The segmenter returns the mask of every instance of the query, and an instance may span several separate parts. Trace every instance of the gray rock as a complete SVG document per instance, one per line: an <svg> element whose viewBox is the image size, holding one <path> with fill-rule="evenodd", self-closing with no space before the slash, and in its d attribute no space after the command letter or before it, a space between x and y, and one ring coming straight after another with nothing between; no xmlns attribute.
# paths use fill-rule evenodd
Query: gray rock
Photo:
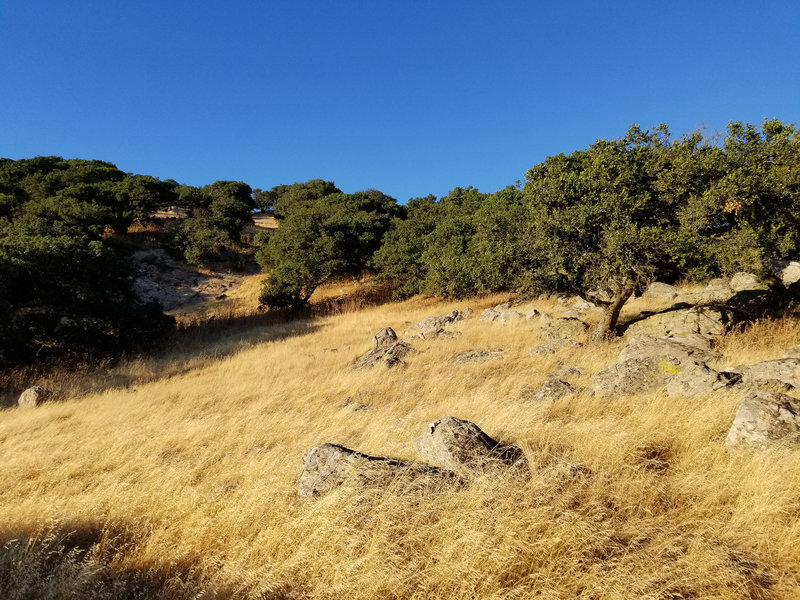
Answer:
<svg viewBox="0 0 800 600"><path fill-rule="evenodd" d="M412 339L430 340L444 338L451 338L462 334L459 332L441 328L436 329L429 329L418 333L412 336Z"/></svg>
<svg viewBox="0 0 800 600"><path fill-rule="evenodd" d="M786 390L800 387L800 358L793 357L778 359L737 367L731 370L741 375L743 384L753 387L759 387L764 386L775 387L774 382L780 382L789 386Z"/></svg>
<svg viewBox="0 0 800 600"><path fill-rule="evenodd" d="M737 292L727 300L726 304L743 315L749 320L753 320L770 316L778 316L785 307L785 300L781 295L770 290L762 290L745 290Z"/></svg>
<svg viewBox="0 0 800 600"><path fill-rule="evenodd" d="M540 330L540 335L547 340L574 340L577 338L583 337L588 329L588 325L584 322L576 318L555 318L544 322Z"/></svg>
<svg viewBox="0 0 800 600"><path fill-rule="evenodd" d="M367 369L379 364L383 364L387 367L392 367L404 364L402 359L414 349L405 342L397 341L397 337L394 331L390 328L384 328L377 333L373 339L373 349L357 359L353 365L354 370Z"/></svg>
<svg viewBox="0 0 800 600"><path fill-rule="evenodd" d="M673 374L677 374L676 366L661 362L656 358L644 358L642 359L631 359L619 362L599 371L592 376L592 390L599 396L623 395L624 396L636 394L666 385L669 380L669 371L675 370Z"/></svg>
<svg viewBox="0 0 800 600"><path fill-rule="evenodd" d="M654 299L672 299L678 296L678 289L674 286L665 283L657 282L650 283L642 296L643 298Z"/></svg>
<svg viewBox="0 0 800 600"><path fill-rule="evenodd" d="M542 314L538 309L532 308L525 316L526 320L530 320Z"/></svg>
<svg viewBox="0 0 800 600"><path fill-rule="evenodd" d="M449 416L430 423L422 434L414 440L415 449L422 460L447 469L458 471L517 466L524 466L527 472L527 463L521 449L512 445L504 445L490 437L472 422Z"/></svg>
<svg viewBox="0 0 800 600"><path fill-rule="evenodd" d="M52 395L52 392L45 387L37 385L27 389L19 396L17 404L22 407L34 407L38 406L49 399Z"/></svg>
<svg viewBox="0 0 800 600"><path fill-rule="evenodd" d="M738 292L746 290L762 290L766 289L766 286L762 284L757 276L751 273L743 272L738 272L731 277L730 286L734 291Z"/></svg>
<svg viewBox="0 0 800 600"><path fill-rule="evenodd" d="M498 350L487 351L481 350L470 350L459 354L451 359L449 360L450 364L458 365L467 364L482 363L494 360L501 360L504 356L504 352L498 349Z"/></svg>
<svg viewBox="0 0 800 600"><path fill-rule="evenodd" d="M379 486L419 484L436 485L444 481L455 481L454 474L426 465L409 463L387 458L370 456L338 445L328 443L308 449L303 456L303 466L300 478L298 493L301 497L316 497L346 483L359 486Z"/></svg>
<svg viewBox="0 0 800 600"><path fill-rule="evenodd" d="M519 312L506 308L500 310L497 307L484 310L480 317L480 320L491 322L507 323L521 319L523 317Z"/></svg>
<svg viewBox="0 0 800 600"><path fill-rule="evenodd" d="M434 330L439 330L449 326L459 321L464 320L472 314L472 310L468 308L463 310L454 310L445 315L441 315L428 317L419 322L415 327L423 333Z"/></svg>
<svg viewBox="0 0 800 600"><path fill-rule="evenodd" d="M683 364L701 362L710 362L720 357L718 354L697 345L695 340L689 336L678 339L665 337L657 338L650 336L639 336L630 340L620 353L619 360L654 358L668 361L672 364ZM687 339L691 342L686 344Z"/></svg>
<svg viewBox="0 0 800 600"><path fill-rule="evenodd" d="M626 330L626 336L631 337L641 336L662 337L670 337L680 340L681 337L698 335L708 338L713 339L727 333L737 321L736 312L729 308L718 306L703 306L697 307L661 312L630 324Z"/></svg>
<svg viewBox="0 0 800 600"><path fill-rule="evenodd" d="M738 382L738 376L728 372L719 372L702 363L689 363L677 367L677 372L674 377L669 378L666 387L667 394L671 396L681 395L691 397L699 394L713 392L731 386Z"/></svg>
<svg viewBox="0 0 800 600"><path fill-rule="evenodd" d="M597 305L580 297L576 296L573 300L572 304L573 308L579 311L585 311L592 310L598 308Z"/></svg>
<svg viewBox="0 0 800 600"><path fill-rule="evenodd" d="M536 394L532 398L533 401L554 401L577 392L569 382L559 379L552 378L547 380Z"/></svg>
<svg viewBox="0 0 800 600"><path fill-rule="evenodd" d="M770 270L776 277L780 278L783 284L788 287L790 285L800 280L800 262L796 261L776 260L770 261Z"/></svg>
<svg viewBox="0 0 800 600"><path fill-rule="evenodd" d="M385 327L376 333L373 339L373 348L375 350L390 346L398 341L398 337L393 329L389 327Z"/></svg>
<svg viewBox="0 0 800 600"><path fill-rule="evenodd" d="M726 438L727 446L747 445L761 448L765 448L779 443L800 444L800 400L782 393L766 391L755 391L746 395L740 403L733 423Z"/></svg>

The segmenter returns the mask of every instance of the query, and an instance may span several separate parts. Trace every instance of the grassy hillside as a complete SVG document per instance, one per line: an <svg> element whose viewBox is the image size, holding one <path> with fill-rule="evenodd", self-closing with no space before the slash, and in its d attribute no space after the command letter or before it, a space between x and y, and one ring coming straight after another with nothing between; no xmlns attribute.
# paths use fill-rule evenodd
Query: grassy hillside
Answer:
<svg viewBox="0 0 800 600"><path fill-rule="evenodd" d="M728 452L723 444L740 396L729 391L693 398L668 398L657 395L604 399L582 394L543 404L530 400L550 370L574 364L586 371L578 383L616 359L617 346L565 349L555 355L532 357L527 350L540 342L534 321L503 325L470 319L457 327L463 334L448 340L419 341L405 368L352 372L349 363L369 348L372 334L387 325L400 332L424 317L469 305L477 310L503 300L499 297L457 304L418 299L315 320L267 325L224 336L184 358L118 368L119 380L135 383L27 410L0 409L0 595L5 598L519 598L800 598L800 451ZM343 488L316 501L300 500L295 493L304 449L329 441L372 454L415 460L412 441L430 421L447 415L472 420L495 438L521 445L536 469L530 481L480 479L465 489L402 493L379 489L357 492ZM721 365L777 358L787 347L800 343L800 328L794 320L763 323L723 340ZM505 350L503 361L457 366L447 362L454 354L474 348ZM573 478L548 460L554 456L585 465L592 474ZM627 316L652 306L636 300L627 307ZM560 308L554 301L536 304L557 314ZM99 372L94 383L110 381Z"/></svg>

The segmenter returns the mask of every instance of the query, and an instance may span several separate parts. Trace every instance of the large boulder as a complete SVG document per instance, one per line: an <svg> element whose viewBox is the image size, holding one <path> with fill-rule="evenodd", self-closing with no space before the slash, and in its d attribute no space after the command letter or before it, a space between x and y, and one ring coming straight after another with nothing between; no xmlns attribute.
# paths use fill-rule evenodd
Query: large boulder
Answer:
<svg viewBox="0 0 800 600"><path fill-rule="evenodd" d="M727 300L726 305L732 308L749 320L753 320L768 317L778 317L787 306L789 300L786 293L782 293L778 291L757 289L739 291L732 296Z"/></svg>
<svg viewBox="0 0 800 600"><path fill-rule="evenodd" d="M726 442L728 446L748 445L760 448L765 448L779 443L796 445L800 444L800 400L782 393L767 391L753 391L745 396L739 406L733 423L727 435Z"/></svg>
<svg viewBox="0 0 800 600"><path fill-rule="evenodd" d="M345 483L361 486L378 486L418 484L427 485L437 485L443 481L456 481L455 474L427 465L408 463L388 458L371 456L334 444L327 443L307 449L303 456L303 466L300 478L298 492L301 497L312 497L322 495Z"/></svg>
<svg viewBox="0 0 800 600"><path fill-rule="evenodd" d="M698 335L711 339L724 335L735 325L738 319L734 310L724 306L704 306L700 307L685 308L661 312L629 324L626 330L626 336L631 337L642 336L679 338L689 336Z"/></svg>
<svg viewBox="0 0 800 600"><path fill-rule="evenodd" d="M52 397L52 392L45 387L37 385L27 389L19 396L17 404L21 407L34 407L38 406Z"/></svg>
<svg viewBox="0 0 800 600"><path fill-rule="evenodd" d="M397 335L392 329L387 327L380 330L373 338L373 349L357 359L353 365L354 370L360 370L367 369L380 364L390 368L396 366L404 364L402 359L414 349L408 344L401 341L397 341Z"/></svg>
<svg viewBox="0 0 800 600"><path fill-rule="evenodd" d="M554 401L576 393L575 388L567 381L553 377L547 380L532 398L534 402Z"/></svg>
<svg viewBox="0 0 800 600"><path fill-rule="evenodd" d="M731 277L730 286L734 291L739 292L746 290L762 290L766 289L766 286L762 284L757 276L751 273L743 272L737 272Z"/></svg>
<svg viewBox="0 0 800 600"><path fill-rule="evenodd" d="M666 391L668 395L673 396L677 395L691 397L703 393L717 391L735 384L739 381L739 377L735 374L727 372L718 372L704 363L688 363L676 368L676 372L670 375L666 384Z"/></svg>
<svg viewBox="0 0 800 600"><path fill-rule="evenodd" d="M522 467L527 465L523 452L517 446L501 444L482 431L475 423L449 416L430 423L424 432L415 439L414 444L416 451L422 460L450 470L480 470L514 466Z"/></svg>
<svg viewBox="0 0 800 600"><path fill-rule="evenodd" d="M640 359L653 358L667 361L671 364L684 364L700 362L711 362L720 356L704 347L690 335L680 339L663 337L659 338L648 336L641 336L630 339L619 355L619 360L623 361L636 358ZM685 343L688 339L690 343Z"/></svg>
<svg viewBox="0 0 800 600"><path fill-rule="evenodd" d="M800 262L796 261L774 260L770 264L770 269L774 275L781 279L782 283L787 287L794 283L800 281Z"/></svg>

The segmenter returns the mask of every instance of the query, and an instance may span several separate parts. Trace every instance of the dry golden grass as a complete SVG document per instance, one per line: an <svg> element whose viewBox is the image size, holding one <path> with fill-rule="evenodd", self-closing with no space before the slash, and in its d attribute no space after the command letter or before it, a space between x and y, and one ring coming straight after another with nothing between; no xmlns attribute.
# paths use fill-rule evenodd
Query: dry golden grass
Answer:
<svg viewBox="0 0 800 600"><path fill-rule="evenodd" d="M28 410L13 408L0 411L0 594L8 598L483 598L800 598L800 451L727 452L723 441L739 400L734 393L672 399L656 395L601 400L585 393L546 404L530 400L550 370L575 363L587 372L577 383L615 359L616 347L586 347L532 358L527 349L540 342L534 321L501 326L472 319L457 326L463 334L450 340L418 341L406 368L352 372L349 363L370 347L371 334L387 324L400 332L424 317L470 304L476 311L504 300L498 297L456 304L421 298L302 322L269 324L217 341L205 355L171 363L128 366L148 371L134 387L109 389ZM304 449L330 441L369 453L414 460L411 441L429 421L447 415L473 420L494 437L521 445L535 465L553 454L591 469L590 477L565 478L556 465L536 470L530 482L479 478L465 489L408 493L343 488L316 501L301 501L295 494ZM799 338L795 323L766 322L723 343L726 361L742 363L752 347L754 359L774 356ZM476 365L450 366L449 357L472 348L505 350L505 360ZM556 302L546 302L544 309L558 312ZM352 399L367 407L354 411ZM642 309L632 303L628 316Z"/></svg>

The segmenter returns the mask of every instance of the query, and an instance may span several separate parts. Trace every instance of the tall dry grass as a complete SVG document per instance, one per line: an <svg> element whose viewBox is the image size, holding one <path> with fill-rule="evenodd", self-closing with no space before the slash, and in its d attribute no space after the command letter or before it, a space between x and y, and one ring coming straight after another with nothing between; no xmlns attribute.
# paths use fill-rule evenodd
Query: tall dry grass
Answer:
<svg viewBox="0 0 800 600"><path fill-rule="evenodd" d="M593 598L800 598L800 451L728 452L723 441L739 400L734 392L670 399L657 394L603 400L584 393L552 402L536 403L531 398L551 370L574 363L586 371L575 383L586 386L590 374L616 359L615 346L572 348L551 356L531 357L527 349L540 342L535 322L498 325L472 319L459 325L461 335L449 340L418 341L406 368L352 372L350 362L369 348L372 333L389 324L399 332L427 316L464 305L419 299L293 323L275 323L251 329L247 343L178 372L164 366L165 377L26 410L13 408L0 411L0 597L9 598ZM304 449L330 441L369 453L413 460L412 440L428 422L446 415L473 420L494 437L521 445L536 468L529 482L480 477L466 488L404 493L383 489L341 489L315 501L300 500L295 493ZM796 340L795 326L771 321L724 342L724 361L742 362L750 345L757 360ZM503 361L457 366L447 362L454 354L473 348L505 350ZM553 456L587 467L590 474L570 478ZM476 310L502 300L498 297L471 303ZM633 303L628 318L642 308ZM559 311L553 301L543 308Z"/></svg>

